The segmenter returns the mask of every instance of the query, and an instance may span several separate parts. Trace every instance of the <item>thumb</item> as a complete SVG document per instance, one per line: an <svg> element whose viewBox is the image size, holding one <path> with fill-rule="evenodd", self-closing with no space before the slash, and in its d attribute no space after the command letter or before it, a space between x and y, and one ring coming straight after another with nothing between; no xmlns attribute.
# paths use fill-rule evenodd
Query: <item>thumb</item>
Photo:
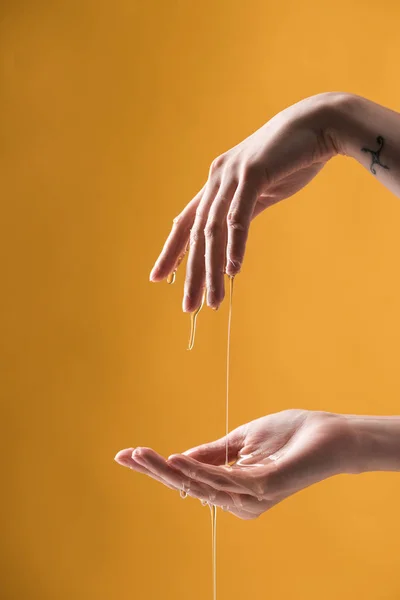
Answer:
<svg viewBox="0 0 400 600"><path fill-rule="evenodd" d="M226 454L228 450L228 463L235 461L243 445L243 434L241 434L240 428L233 431L226 436L212 442L197 446L186 451L183 454L200 462L215 465L223 465L226 461Z"/></svg>

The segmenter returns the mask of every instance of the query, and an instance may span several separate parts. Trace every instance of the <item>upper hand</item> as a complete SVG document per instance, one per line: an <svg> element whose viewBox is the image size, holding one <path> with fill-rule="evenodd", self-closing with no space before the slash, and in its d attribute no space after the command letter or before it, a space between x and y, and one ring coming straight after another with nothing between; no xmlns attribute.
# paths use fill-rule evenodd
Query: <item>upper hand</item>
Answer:
<svg viewBox="0 0 400 600"><path fill-rule="evenodd" d="M239 272L242 264L251 220L269 206L294 194L310 182L329 159L338 153L334 134L327 129L327 107L331 108L337 100L335 94L321 94L302 101L284 110L243 141L213 161L205 185L174 220L173 228L151 273L151 281L160 281L167 277L178 265L189 243L190 249L187 266L183 307L185 311L192 312L200 305L203 289L207 287L207 304L216 309L224 298L224 271L232 277Z"/></svg>

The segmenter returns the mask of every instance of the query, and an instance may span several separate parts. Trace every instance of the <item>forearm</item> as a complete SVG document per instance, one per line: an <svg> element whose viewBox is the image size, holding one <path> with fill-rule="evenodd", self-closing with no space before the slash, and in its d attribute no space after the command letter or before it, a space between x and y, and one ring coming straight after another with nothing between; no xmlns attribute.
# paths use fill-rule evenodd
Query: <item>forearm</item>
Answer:
<svg viewBox="0 0 400 600"><path fill-rule="evenodd" d="M349 415L347 418L354 442L353 451L350 452L349 460L351 465L351 472L386 471L400 471L400 417L396 416L392 417L366 416Z"/></svg>
<svg viewBox="0 0 400 600"><path fill-rule="evenodd" d="M354 158L385 186L400 198L400 114L364 98L350 94L327 94L327 121L328 125L327 130L337 147L338 153Z"/></svg>

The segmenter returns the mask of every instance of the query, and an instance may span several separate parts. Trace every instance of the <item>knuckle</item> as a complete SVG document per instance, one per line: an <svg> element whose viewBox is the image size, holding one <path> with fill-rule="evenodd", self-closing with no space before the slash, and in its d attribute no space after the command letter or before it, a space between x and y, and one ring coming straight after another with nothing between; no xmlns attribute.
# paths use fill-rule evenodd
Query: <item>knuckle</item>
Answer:
<svg viewBox="0 0 400 600"><path fill-rule="evenodd" d="M206 217L206 212L202 205L200 204L197 208L195 213L195 217L197 221L199 221L203 222Z"/></svg>
<svg viewBox="0 0 400 600"><path fill-rule="evenodd" d="M173 220L173 224L175 227L181 225L183 221L183 216L182 214L178 214Z"/></svg>
<svg viewBox="0 0 400 600"><path fill-rule="evenodd" d="M246 226L243 221L243 220L237 212L231 212L233 213L229 213L227 219L228 227L234 230L241 231L246 231Z"/></svg>
<svg viewBox="0 0 400 600"><path fill-rule="evenodd" d="M222 230L222 224L215 220L210 220L212 221L207 222L204 232L206 239L212 240L220 234Z"/></svg>
<svg viewBox="0 0 400 600"><path fill-rule="evenodd" d="M225 161L224 155L220 155L213 160L210 167L210 173L214 173L220 169L223 165Z"/></svg>

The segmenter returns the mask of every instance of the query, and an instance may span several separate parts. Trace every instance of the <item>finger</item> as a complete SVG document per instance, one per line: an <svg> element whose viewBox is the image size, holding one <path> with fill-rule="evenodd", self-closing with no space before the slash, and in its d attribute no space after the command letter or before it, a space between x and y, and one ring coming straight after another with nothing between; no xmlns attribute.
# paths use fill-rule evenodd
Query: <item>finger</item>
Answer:
<svg viewBox="0 0 400 600"><path fill-rule="evenodd" d="M235 506L235 501L229 493L215 489L202 482L192 480L189 476L172 467L165 459L153 450L149 448L137 448L132 455L132 459L144 467L153 478L161 479L177 489L185 491L187 494L199 499L206 500L211 503L220 506Z"/></svg>
<svg viewBox="0 0 400 600"><path fill-rule="evenodd" d="M224 279L225 265L226 261L225 256L227 237L227 230L226 219L231 202L238 182L231 182L229 186L223 187L222 185L210 209L205 230L205 254L206 272L207 304L213 308L218 308L224 297Z"/></svg>
<svg viewBox="0 0 400 600"><path fill-rule="evenodd" d="M132 454L133 448L120 451L115 458L116 462L123 466L127 467L139 473L147 475L171 489L175 491L180 491L177 487L173 486L163 479L150 472L147 468L140 464L132 458Z"/></svg>
<svg viewBox="0 0 400 600"><path fill-rule="evenodd" d="M205 236L204 231L207 221L209 211L212 203L218 191L219 183L209 182L206 188L196 211L196 216L190 234L190 246L186 272L185 289L184 293L183 306L184 312L193 312L200 306L205 283Z"/></svg>
<svg viewBox="0 0 400 600"><path fill-rule="evenodd" d="M246 180L239 185L233 199L227 216L228 234L226 271L228 275L233 276L240 271L243 261L248 233L250 224L257 198L257 190L254 181Z"/></svg>
<svg viewBox="0 0 400 600"><path fill-rule="evenodd" d="M130 461L132 453L134 450L134 448L129 448L121 450L117 453L114 459L119 465L131 468L131 463Z"/></svg>
<svg viewBox="0 0 400 600"><path fill-rule="evenodd" d="M132 454L132 457L134 461L147 468L151 473L161 477L167 476L167 481L178 489L183 490L187 485L187 477L177 470L172 467L172 465L168 466L166 460L160 455L152 449L141 447L134 450Z"/></svg>
<svg viewBox="0 0 400 600"><path fill-rule="evenodd" d="M247 502L235 495L217 491L207 485L193 481L187 481L186 488L182 482L179 486L171 484L169 480L170 474L161 467L164 477L161 476L154 471L154 465L152 470L147 466L145 466L147 458L152 451L148 452L149 449L141 449L141 457L135 460L132 456L133 448L129 448L119 452L115 458L116 462L137 472L144 474L161 483L168 488L178 492L184 489L189 496L211 504L214 504L242 519L252 519L259 514L249 507ZM160 465L157 465L158 472L160 472ZM141 459L142 465L137 461ZM157 455L155 460L158 462ZM246 508L243 507L246 503Z"/></svg>
<svg viewBox="0 0 400 600"><path fill-rule="evenodd" d="M185 249L189 240L190 230L193 224L195 218L196 210L201 200L205 187L205 185L186 207L179 216L175 218L172 229L165 243L161 253L156 262L150 274L150 281L157 282L163 280L174 270L178 261L185 253Z"/></svg>
<svg viewBox="0 0 400 600"><path fill-rule="evenodd" d="M194 447L184 452L183 455L188 456L200 462L215 465L221 465L225 464L226 458L226 448L228 445L228 463L236 460L242 448L244 440L245 432L242 428L238 428L225 436L215 441Z"/></svg>
<svg viewBox="0 0 400 600"><path fill-rule="evenodd" d="M223 466L217 466L201 463L186 456L180 455L176 455L169 458L168 462L175 468L197 482L205 483L214 488L221 491L238 494L246 494L260 498L265 494L264 483L265 477L268 467L262 466L254 466L247 468L234 468Z"/></svg>

